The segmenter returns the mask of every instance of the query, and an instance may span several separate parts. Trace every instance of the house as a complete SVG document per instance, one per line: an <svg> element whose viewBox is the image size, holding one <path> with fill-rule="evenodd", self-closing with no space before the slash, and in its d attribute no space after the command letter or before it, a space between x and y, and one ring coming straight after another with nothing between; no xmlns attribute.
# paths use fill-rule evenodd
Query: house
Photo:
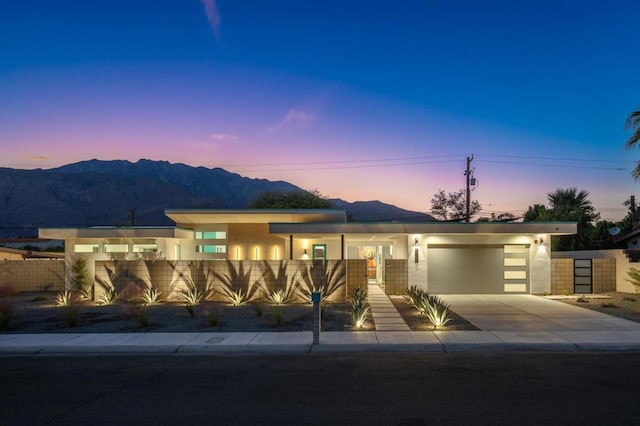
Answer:
<svg viewBox="0 0 640 426"><path fill-rule="evenodd" d="M87 273L105 286L114 286L115 262L145 265L118 276L137 277L137 286L149 286L162 280L170 298L176 297L175 281L183 280L186 286L195 283L196 264L200 278L213 288L227 277L227 292L232 280L242 270L251 270L253 285L262 279L263 290L277 284L267 283L266 274L279 264L289 277L298 276L297 285L306 280L310 288L322 285L325 289L332 283L312 279L312 266L325 261L324 279L331 280L337 273L340 290L338 300L345 300L350 286L371 284L383 285L387 294L400 294L409 286L415 285L435 294L460 293L525 294L547 292L551 289L550 241L553 236L576 234L576 222L493 223L489 222L465 223L404 223L400 222L378 223L348 222L344 210L323 209L187 210L169 209L164 213L177 224L173 227L125 227L47 228L39 230L39 237L65 240L67 284L71 282L71 266L79 255L87 260ZM151 264L162 263L170 264L152 279ZM227 272L215 271L225 267Z"/></svg>

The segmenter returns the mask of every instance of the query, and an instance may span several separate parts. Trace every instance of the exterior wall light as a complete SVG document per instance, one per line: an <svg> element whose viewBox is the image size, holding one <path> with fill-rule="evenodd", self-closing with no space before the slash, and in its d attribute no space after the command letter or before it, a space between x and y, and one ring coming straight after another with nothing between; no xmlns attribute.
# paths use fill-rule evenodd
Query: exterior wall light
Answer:
<svg viewBox="0 0 640 426"><path fill-rule="evenodd" d="M415 239L414 237L414 245L417 247L419 244L417 236Z"/></svg>
<svg viewBox="0 0 640 426"><path fill-rule="evenodd" d="M307 248L304 248L304 254L305 256L309 253L307 253Z"/></svg>
<svg viewBox="0 0 640 426"><path fill-rule="evenodd" d="M543 246L544 244L544 238L542 237L540 237L540 246Z"/></svg>

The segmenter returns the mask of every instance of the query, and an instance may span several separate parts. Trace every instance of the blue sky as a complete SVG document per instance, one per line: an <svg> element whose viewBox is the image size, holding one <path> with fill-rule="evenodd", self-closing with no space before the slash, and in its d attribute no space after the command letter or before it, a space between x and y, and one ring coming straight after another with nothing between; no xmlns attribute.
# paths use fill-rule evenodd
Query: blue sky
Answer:
<svg viewBox="0 0 640 426"><path fill-rule="evenodd" d="M473 193L486 214L508 211L518 215L533 203L546 203L546 194L561 186L588 190L595 207L606 219L620 219L626 212L621 203L638 189L629 172L640 155L622 149L628 135L623 126L630 111L640 108L638 2L630 1L427 1L290 1L194 0L44 1L0 2L0 166L24 168L51 167L86 159L157 159L209 167L219 166L246 176L280 179L348 201L377 199L411 209L428 212L432 195L440 188L453 192L463 187L465 158L472 154L478 186Z"/></svg>

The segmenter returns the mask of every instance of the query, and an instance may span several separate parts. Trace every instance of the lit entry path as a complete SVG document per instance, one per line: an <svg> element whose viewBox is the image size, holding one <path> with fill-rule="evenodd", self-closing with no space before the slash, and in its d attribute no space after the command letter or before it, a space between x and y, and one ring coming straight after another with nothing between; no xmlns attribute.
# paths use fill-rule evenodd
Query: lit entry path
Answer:
<svg viewBox="0 0 640 426"><path fill-rule="evenodd" d="M368 285L368 302L370 307L376 330L379 331L410 331L409 327L394 306L388 297L384 292L380 286L374 284L372 285Z"/></svg>

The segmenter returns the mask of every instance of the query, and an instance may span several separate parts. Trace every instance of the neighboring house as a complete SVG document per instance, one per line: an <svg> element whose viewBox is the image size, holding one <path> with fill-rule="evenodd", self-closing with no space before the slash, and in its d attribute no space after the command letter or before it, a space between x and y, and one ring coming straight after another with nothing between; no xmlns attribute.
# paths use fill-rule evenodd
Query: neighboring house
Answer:
<svg viewBox="0 0 640 426"><path fill-rule="evenodd" d="M387 294L400 294L409 286L415 285L433 293L508 293L523 294L547 292L551 290L551 271L550 244L552 236L576 234L576 222L488 223L444 223L438 222L416 223L367 223L347 222L345 211L329 209L259 209L254 210L166 210L166 215L176 223L176 227L130 227L48 228L39 230L39 237L65 240L68 284L71 265L78 256L86 257L90 276L97 276L94 263L117 260L209 261L220 260L245 262L286 261L359 261L350 265L363 265L356 275L361 282L384 284ZM353 274L346 270L346 280L355 279Z"/></svg>
<svg viewBox="0 0 640 426"><path fill-rule="evenodd" d="M43 252L37 251L16 249L7 247L0 247L0 260L16 260L39 259L61 259L65 257L64 253Z"/></svg>

